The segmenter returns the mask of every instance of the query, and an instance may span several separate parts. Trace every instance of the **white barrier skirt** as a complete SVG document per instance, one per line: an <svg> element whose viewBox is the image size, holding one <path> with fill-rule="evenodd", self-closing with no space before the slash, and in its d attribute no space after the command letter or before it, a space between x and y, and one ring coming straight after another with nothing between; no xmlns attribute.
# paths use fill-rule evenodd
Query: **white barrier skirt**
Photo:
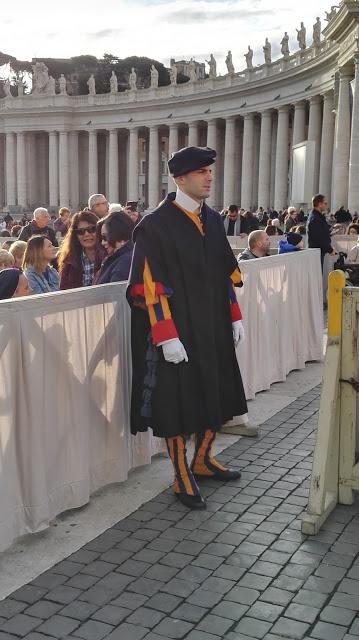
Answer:
<svg viewBox="0 0 359 640"><path fill-rule="evenodd" d="M163 450L163 442L148 433L130 436L129 415L131 373L130 334L130 312L125 296L125 282L0 302L0 551L8 547L17 536L45 529L54 517L63 511L84 505L95 490L111 483L124 481L132 467L149 463L153 454ZM319 360L322 356L322 290L319 251L309 250L293 254L242 262L241 268L245 285L238 295L246 330L246 343L238 348L237 354L248 399L277 381L284 380L292 369L303 368L307 360Z"/></svg>
<svg viewBox="0 0 359 640"><path fill-rule="evenodd" d="M239 265L243 275L244 285L237 295L243 316L246 333L245 343L237 347L237 357L242 373L247 400L253 399L258 391L267 390L275 382L284 381L289 372L295 369L303 369L307 361L323 359L323 301L322 278L319 250L311 249L287 254L246 261L240 261Z"/></svg>

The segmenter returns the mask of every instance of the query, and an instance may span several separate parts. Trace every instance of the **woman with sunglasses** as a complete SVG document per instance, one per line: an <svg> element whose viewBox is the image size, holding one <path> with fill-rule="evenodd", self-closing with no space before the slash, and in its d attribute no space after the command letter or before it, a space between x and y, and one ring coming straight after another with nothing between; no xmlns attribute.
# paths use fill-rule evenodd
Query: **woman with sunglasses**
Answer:
<svg viewBox="0 0 359 640"><path fill-rule="evenodd" d="M96 279L96 284L102 284L127 280L129 276L134 246L132 240L132 235L135 225L129 216L125 212L114 211L98 222L98 226L102 245L106 252L107 256L101 266L101 270Z"/></svg>
<svg viewBox="0 0 359 640"><path fill-rule="evenodd" d="M93 284L95 274L100 267L104 254L102 248L97 245L96 230L96 226L98 219L95 214L86 209L72 216L71 224L61 247L58 258L58 263L60 278L60 290L89 286Z"/></svg>

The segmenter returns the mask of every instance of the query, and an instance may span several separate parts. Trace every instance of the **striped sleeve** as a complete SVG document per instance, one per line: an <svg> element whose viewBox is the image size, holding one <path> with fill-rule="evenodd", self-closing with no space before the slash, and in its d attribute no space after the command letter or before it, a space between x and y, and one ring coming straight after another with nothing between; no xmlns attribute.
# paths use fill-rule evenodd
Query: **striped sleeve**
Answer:
<svg viewBox="0 0 359 640"><path fill-rule="evenodd" d="M232 323L242 319L242 315L237 299L235 288L242 285L241 274L239 268L236 268L231 275L229 281L229 296L231 317Z"/></svg>

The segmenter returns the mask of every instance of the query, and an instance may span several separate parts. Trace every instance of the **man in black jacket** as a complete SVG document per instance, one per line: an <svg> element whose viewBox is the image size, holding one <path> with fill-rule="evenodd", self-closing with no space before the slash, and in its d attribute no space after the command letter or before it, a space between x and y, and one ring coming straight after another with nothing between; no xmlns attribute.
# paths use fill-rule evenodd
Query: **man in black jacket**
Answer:
<svg viewBox="0 0 359 640"><path fill-rule="evenodd" d="M55 247L58 247L58 244L54 230L50 225L50 216L46 208L40 207L34 210L33 216L33 220L22 229L19 236L19 240L27 242L32 236L37 235L43 235L47 237Z"/></svg>
<svg viewBox="0 0 359 640"><path fill-rule="evenodd" d="M313 208L309 215L307 227L308 239L308 248L319 248L321 251L321 263L323 268L324 257L327 252L330 255L336 255L331 243L330 228L326 221L325 214L327 207L327 201L325 195L318 194L313 197L312 202Z"/></svg>

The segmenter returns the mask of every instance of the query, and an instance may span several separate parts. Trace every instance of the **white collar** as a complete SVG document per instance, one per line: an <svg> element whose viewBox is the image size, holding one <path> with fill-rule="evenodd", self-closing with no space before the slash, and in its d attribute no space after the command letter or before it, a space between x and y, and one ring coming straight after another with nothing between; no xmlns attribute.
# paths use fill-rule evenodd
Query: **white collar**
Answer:
<svg viewBox="0 0 359 640"><path fill-rule="evenodd" d="M202 203L200 204L195 200L183 192L177 187L175 202L182 208L189 212L194 213L198 211L198 208L202 209Z"/></svg>

